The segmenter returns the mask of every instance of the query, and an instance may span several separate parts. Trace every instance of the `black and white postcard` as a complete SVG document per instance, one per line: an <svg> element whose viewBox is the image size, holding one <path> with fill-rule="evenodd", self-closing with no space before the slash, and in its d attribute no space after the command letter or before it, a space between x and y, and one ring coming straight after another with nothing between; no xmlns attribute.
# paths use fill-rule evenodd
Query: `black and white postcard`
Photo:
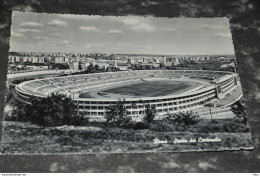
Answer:
<svg viewBox="0 0 260 176"><path fill-rule="evenodd" d="M20 155L33 154L77 154L112 153L182 152L235 150L248 149L253 149L251 137L236 60L228 18L161 18L149 16L101 16L35 13L13 11L12 20L8 65L6 98L1 145L1 154L16 154Z"/></svg>

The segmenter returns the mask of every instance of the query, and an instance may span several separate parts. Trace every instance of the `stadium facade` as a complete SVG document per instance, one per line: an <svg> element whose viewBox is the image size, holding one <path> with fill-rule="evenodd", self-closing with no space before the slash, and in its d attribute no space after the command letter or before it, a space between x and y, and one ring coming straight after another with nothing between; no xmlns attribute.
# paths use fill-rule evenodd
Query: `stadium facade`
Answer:
<svg viewBox="0 0 260 176"><path fill-rule="evenodd" d="M79 111L87 114L93 117L104 117L107 107L117 103L118 98L113 97L85 98L78 98L83 93L101 90L113 87L119 87L123 85L132 84L141 80L158 80L181 81L186 82L199 83L200 86L194 87L181 93L175 94L170 94L162 96L150 97L131 97L125 98L125 105L130 116L137 117L144 114L145 106L147 104L156 107L157 113L162 115L169 112L172 113L180 111L188 111L198 108L215 100L223 98L228 93L235 89L238 84L238 76L236 73L219 71L197 70L138 70L134 71L108 72L78 75L38 79L24 82L16 86L16 91L18 98L28 104L31 96L40 97L46 97L52 93L56 92L69 95L72 97L74 102L78 104Z"/></svg>

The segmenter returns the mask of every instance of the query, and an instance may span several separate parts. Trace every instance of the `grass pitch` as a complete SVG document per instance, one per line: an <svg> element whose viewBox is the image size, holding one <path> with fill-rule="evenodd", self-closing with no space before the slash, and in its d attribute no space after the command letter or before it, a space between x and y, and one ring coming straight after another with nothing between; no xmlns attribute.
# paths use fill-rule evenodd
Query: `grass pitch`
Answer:
<svg viewBox="0 0 260 176"><path fill-rule="evenodd" d="M160 80L158 81L145 81L138 83L123 86L107 89L102 91L102 93L109 93L125 95L133 96L148 97L152 97L168 95L187 88L191 86L191 83L189 83L178 81L174 81Z"/></svg>

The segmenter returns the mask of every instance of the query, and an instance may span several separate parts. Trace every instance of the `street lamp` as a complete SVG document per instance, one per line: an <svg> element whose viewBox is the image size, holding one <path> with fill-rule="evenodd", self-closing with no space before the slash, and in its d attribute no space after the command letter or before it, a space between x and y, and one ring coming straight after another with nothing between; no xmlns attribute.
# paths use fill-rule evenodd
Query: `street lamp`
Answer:
<svg viewBox="0 0 260 176"><path fill-rule="evenodd" d="M211 110L212 104L210 103L204 105L209 107L209 109L211 117L211 121L212 119L212 108Z"/></svg>

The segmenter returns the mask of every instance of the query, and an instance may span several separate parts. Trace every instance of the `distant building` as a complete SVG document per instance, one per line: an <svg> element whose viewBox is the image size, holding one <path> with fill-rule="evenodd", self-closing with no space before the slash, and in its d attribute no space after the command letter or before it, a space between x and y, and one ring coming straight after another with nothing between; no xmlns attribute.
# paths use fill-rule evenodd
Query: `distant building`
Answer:
<svg viewBox="0 0 260 176"><path fill-rule="evenodd" d="M9 62L14 63L15 61L15 57L13 56L9 56L8 59Z"/></svg>
<svg viewBox="0 0 260 176"><path fill-rule="evenodd" d="M48 66L37 66L29 65L31 66L27 65L25 68L29 70L47 70L48 68Z"/></svg>
<svg viewBox="0 0 260 176"><path fill-rule="evenodd" d="M80 63L81 69L82 71L86 71L87 70L89 65L91 64L89 63Z"/></svg>
<svg viewBox="0 0 260 176"><path fill-rule="evenodd" d="M30 57L24 57L23 60L23 62L32 62L33 59Z"/></svg>
<svg viewBox="0 0 260 176"><path fill-rule="evenodd" d="M154 63L153 64L149 63L142 63L137 65L138 69L147 70L157 68L161 67L160 66L160 64Z"/></svg>
<svg viewBox="0 0 260 176"><path fill-rule="evenodd" d="M32 59L32 63L44 63L44 58L33 57Z"/></svg>
<svg viewBox="0 0 260 176"><path fill-rule="evenodd" d="M179 59L177 58L166 58L166 62L164 63L167 67L168 66L174 65L175 66L179 64Z"/></svg>
<svg viewBox="0 0 260 176"><path fill-rule="evenodd" d="M79 71L79 62L70 62L69 65L70 69L75 71Z"/></svg>
<svg viewBox="0 0 260 176"><path fill-rule="evenodd" d="M18 56L9 56L8 59L8 61L12 63L16 63L20 62L20 59L22 59Z"/></svg>
<svg viewBox="0 0 260 176"><path fill-rule="evenodd" d="M62 57L55 57L54 60L55 63L67 63L69 61L68 58Z"/></svg>
<svg viewBox="0 0 260 176"><path fill-rule="evenodd" d="M117 63L116 68L119 68L121 70L128 70L128 66L129 68L130 64L121 63Z"/></svg>

